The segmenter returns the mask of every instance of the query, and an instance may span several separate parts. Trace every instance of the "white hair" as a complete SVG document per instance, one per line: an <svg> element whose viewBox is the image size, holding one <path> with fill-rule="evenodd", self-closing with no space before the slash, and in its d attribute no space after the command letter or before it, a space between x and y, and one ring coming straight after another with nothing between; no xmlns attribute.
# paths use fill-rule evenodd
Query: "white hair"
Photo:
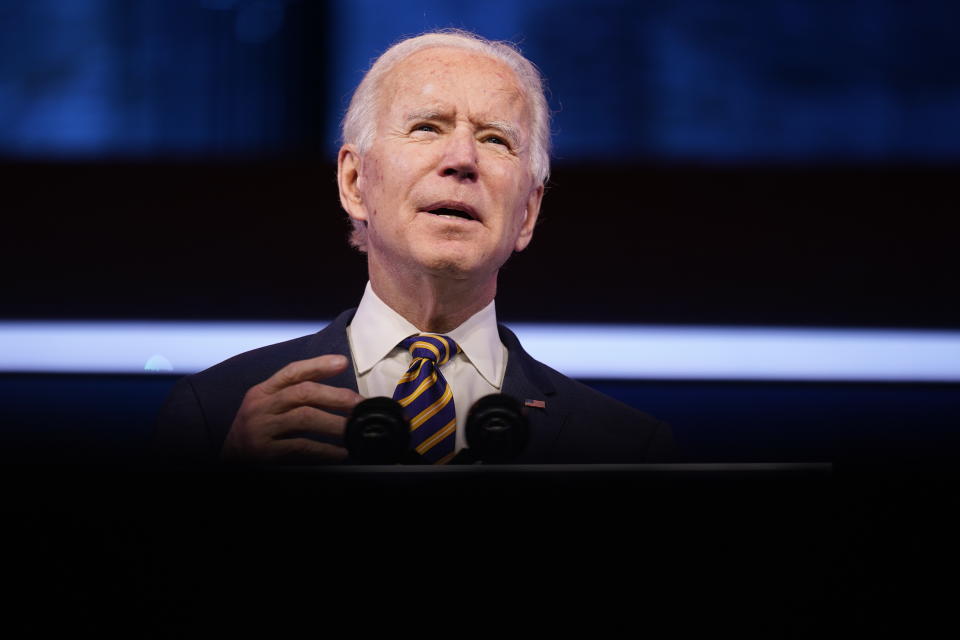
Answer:
<svg viewBox="0 0 960 640"><path fill-rule="evenodd" d="M531 172L537 185L544 185L549 177L550 131L550 114L541 74L534 64L524 57L514 44L504 41L492 41L470 32L457 29L444 29L401 40L392 46L375 60L356 89L342 123L342 143L355 145L361 155L372 147L376 134L379 93L384 79L397 64L416 52L429 48L442 47L453 47L481 53L504 63L512 69L529 103L531 115L531 134L529 150ZM363 251L366 244L366 226L358 221L353 221L354 229L351 235L351 244Z"/></svg>

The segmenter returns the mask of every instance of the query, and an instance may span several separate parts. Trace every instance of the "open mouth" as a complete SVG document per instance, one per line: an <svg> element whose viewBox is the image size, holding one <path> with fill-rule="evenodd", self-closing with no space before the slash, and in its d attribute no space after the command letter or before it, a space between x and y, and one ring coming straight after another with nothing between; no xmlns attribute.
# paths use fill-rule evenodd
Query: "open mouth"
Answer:
<svg viewBox="0 0 960 640"><path fill-rule="evenodd" d="M434 215L460 218L473 221L478 219L471 210L466 207L462 207L458 205L446 205L444 206L437 206L426 209L426 212Z"/></svg>

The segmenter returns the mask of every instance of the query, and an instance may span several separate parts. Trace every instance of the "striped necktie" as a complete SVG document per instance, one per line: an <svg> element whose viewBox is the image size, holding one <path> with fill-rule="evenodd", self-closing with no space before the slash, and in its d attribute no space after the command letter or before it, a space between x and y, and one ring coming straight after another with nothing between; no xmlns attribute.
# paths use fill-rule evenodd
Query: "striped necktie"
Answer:
<svg viewBox="0 0 960 640"><path fill-rule="evenodd" d="M410 422L411 444L415 451L429 464L445 464L453 457L455 448L456 416L452 392L439 368L449 361L451 357L460 352L459 346L449 337L437 334L421 334L405 338L399 346L408 349L413 357L412 364L401 378L392 397L403 406L405 415Z"/></svg>

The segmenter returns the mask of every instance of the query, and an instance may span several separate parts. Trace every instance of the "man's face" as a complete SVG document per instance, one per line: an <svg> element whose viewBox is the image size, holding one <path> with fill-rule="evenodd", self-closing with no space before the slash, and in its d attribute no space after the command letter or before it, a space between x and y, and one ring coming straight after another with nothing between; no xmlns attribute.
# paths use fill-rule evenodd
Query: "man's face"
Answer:
<svg viewBox="0 0 960 640"><path fill-rule="evenodd" d="M391 269L415 269L426 273L458 278L488 277L494 275L513 251L523 250L530 241L539 209L543 186L535 185L530 169L530 108L512 70L496 59L455 48L431 48L415 53L396 65L384 80L380 93L376 137L371 147L359 161L355 184L347 184L345 206L353 219L367 221L367 250L370 258ZM341 174L351 153L349 144L341 152ZM341 176L342 200L345 179Z"/></svg>

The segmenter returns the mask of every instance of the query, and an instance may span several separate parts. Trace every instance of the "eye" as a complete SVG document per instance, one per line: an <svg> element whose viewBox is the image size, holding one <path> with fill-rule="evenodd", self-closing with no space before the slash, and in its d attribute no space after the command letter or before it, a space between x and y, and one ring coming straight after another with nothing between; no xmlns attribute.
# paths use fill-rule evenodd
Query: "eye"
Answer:
<svg viewBox="0 0 960 640"><path fill-rule="evenodd" d="M507 142L502 138L498 136L491 135L487 136L483 139L485 142L489 142L505 146L509 146Z"/></svg>
<svg viewBox="0 0 960 640"><path fill-rule="evenodd" d="M439 132L436 126L426 123L422 123L417 125L413 129L413 131L418 132Z"/></svg>

